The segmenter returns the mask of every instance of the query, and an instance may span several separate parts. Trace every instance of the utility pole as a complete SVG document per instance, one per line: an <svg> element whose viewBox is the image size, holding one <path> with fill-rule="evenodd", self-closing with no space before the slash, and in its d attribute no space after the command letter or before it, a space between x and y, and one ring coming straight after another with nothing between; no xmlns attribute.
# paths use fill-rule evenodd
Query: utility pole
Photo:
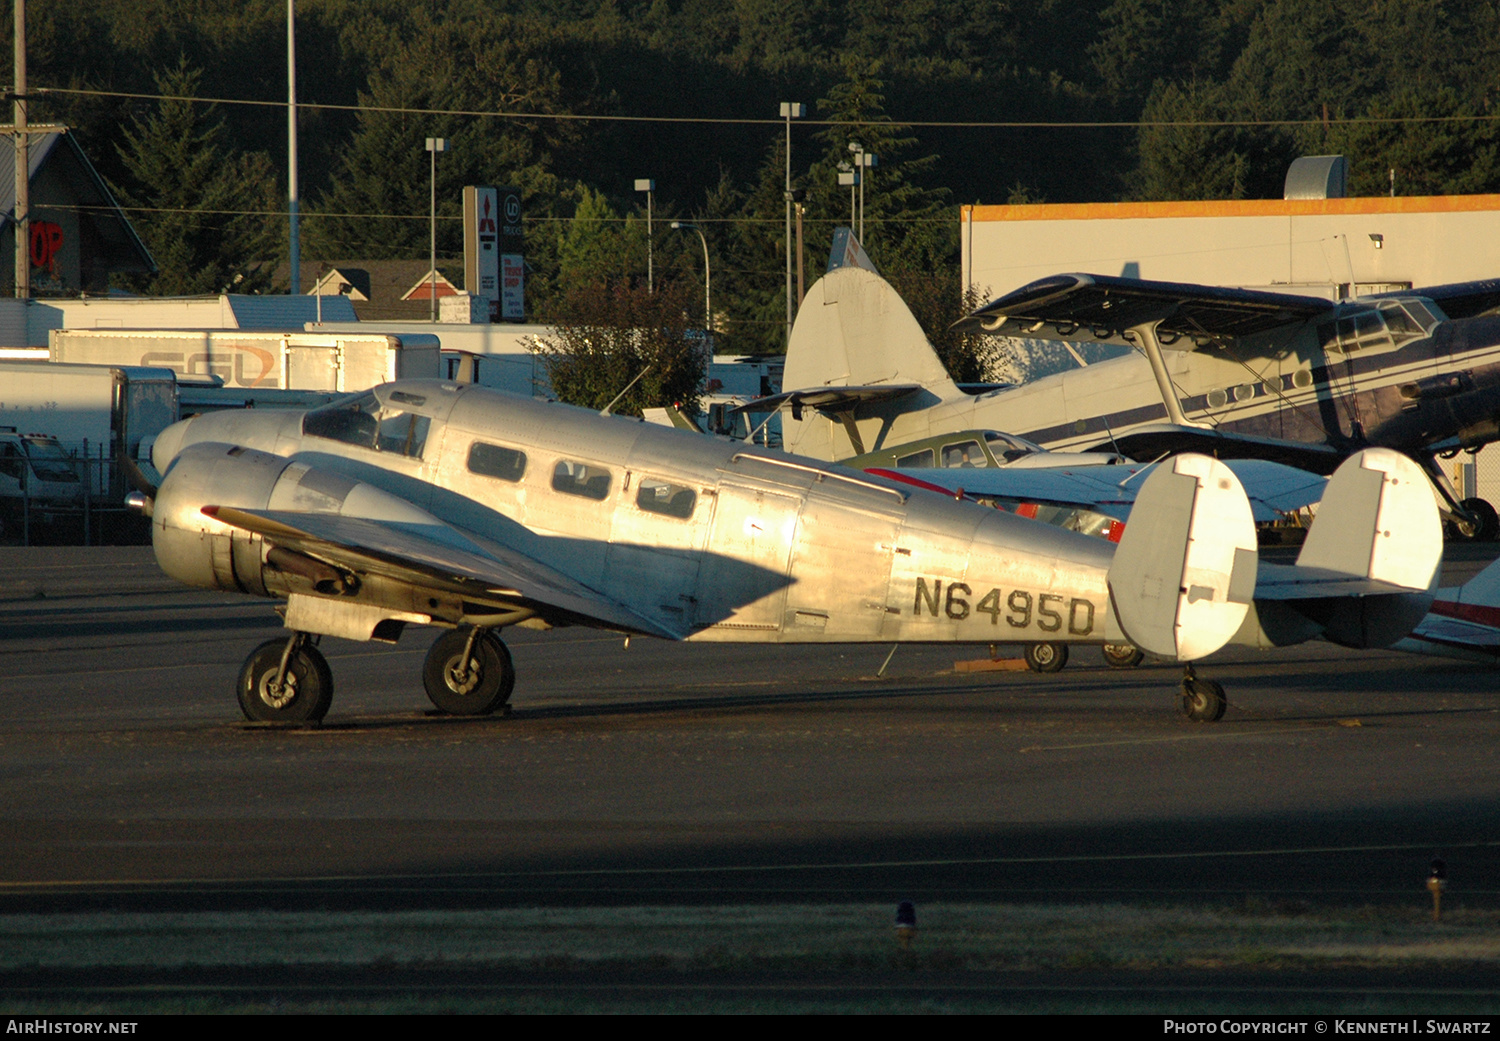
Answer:
<svg viewBox="0 0 1500 1041"><path fill-rule="evenodd" d="M648 267L648 294L654 293L654 248L652 215L653 211L654 179L635 179L635 188L636 192L645 192L647 197Z"/></svg>
<svg viewBox="0 0 1500 1041"><path fill-rule="evenodd" d="M29 138L26 103L27 83L26 58L26 21L24 0L14 0L14 81L13 126L15 159L15 206L13 227L15 236L15 265L14 294L17 299L30 298L29 213Z"/></svg>
<svg viewBox="0 0 1500 1041"><path fill-rule="evenodd" d="M785 343L789 345L794 316L793 293L792 219L794 206L791 176L791 120L805 116L805 104L782 102L780 106L780 113L785 121L786 131L785 154L785 192L786 298Z"/></svg>
<svg viewBox="0 0 1500 1041"><path fill-rule="evenodd" d="M436 157L439 152L447 152L450 148L450 140L430 137L426 139L426 149L430 154L431 169L430 176L430 317L432 322L436 323L438 319L436 249Z"/></svg>
<svg viewBox="0 0 1500 1041"><path fill-rule="evenodd" d="M298 149L295 60L294 0L287 0L288 120L289 250L289 266L290 272L289 295L300 295L300 253Z"/></svg>

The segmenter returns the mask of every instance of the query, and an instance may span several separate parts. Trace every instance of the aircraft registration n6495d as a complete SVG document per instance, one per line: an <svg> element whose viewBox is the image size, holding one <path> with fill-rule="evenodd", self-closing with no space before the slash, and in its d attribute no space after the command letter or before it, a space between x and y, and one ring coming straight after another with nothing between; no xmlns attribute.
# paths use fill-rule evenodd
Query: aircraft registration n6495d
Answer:
<svg viewBox="0 0 1500 1041"><path fill-rule="evenodd" d="M1193 674L1191 663L1232 640L1269 645L1322 636L1355 646L1385 646L1405 636L1430 605L1442 540L1433 495L1416 465L1394 452L1375 448L1352 457L1332 478L1296 567L1259 564L1250 506L1231 470L1206 456L1179 456L1147 479L1120 546L945 496L736 442L449 382L403 380L305 412L218 412L179 422L158 437L153 456L162 484L132 498L152 519L154 549L162 569L187 584L280 599L289 636L256 648L239 675L238 701L252 721L310 721L327 713L334 685L318 637L393 641L412 623L442 628L424 664L423 683L434 704L450 713L485 714L507 703L516 679L510 656L497 634L510 625L545 628L576 624L670 639L802 643L993 642L1130 642L1161 657L1187 662L1183 706L1193 719L1216 719L1225 711L1222 688Z"/></svg>

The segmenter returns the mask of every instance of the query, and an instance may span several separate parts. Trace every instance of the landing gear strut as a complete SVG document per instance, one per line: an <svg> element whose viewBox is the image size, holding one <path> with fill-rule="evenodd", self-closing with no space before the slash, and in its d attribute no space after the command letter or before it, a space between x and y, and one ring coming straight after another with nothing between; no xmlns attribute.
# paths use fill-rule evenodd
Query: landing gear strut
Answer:
<svg viewBox="0 0 1500 1041"><path fill-rule="evenodd" d="M297 632L288 638L271 640L259 646L247 659L241 671L237 687L239 702L246 717L253 722L317 722L326 715L332 700L333 686L331 672L325 658L310 641L307 633Z"/></svg>
<svg viewBox="0 0 1500 1041"><path fill-rule="evenodd" d="M508 701L514 688L515 672L508 649L492 630L478 627L467 627L443 633L434 643L425 660L423 671L424 686L431 701L442 711L457 715L487 715L504 706Z"/></svg>
<svg viewBox="0 0 1500 1041"><path fill-rule="evenodd" d="M1188 718L1196 722L1216 722L1223 717L1227 704L1222 686L1216 682L1196 677L1192 666L1187 664L1182 685L1182 708Z"/></svg>

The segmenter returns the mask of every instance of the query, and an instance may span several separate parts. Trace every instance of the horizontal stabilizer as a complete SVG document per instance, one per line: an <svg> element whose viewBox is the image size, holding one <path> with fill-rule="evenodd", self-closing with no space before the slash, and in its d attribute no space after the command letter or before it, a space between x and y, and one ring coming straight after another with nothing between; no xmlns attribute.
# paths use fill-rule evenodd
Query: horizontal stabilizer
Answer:
<svg viewBox="0 0 1500 1041"><path fill-rule="evenodd" d="M1420 467L1405 456L1388 448L1365 449L1346 460L1331 478L1295 566L1264 569L1256 589L1257 601L1284 601L1299 614L1315 622L1328 640L1350 647L1387 647L1408 634L1426 614L1431 604L1443 548L1440 521L1431 485Z"/></svg>
<svg viewBox="0 0 1500 1041"><path fill-rule="evenodd" d="M1129 640L1144 651L1169 659L1194 660L1218 650L1233 637L1245 619L1255 586L1257 566L1256 538L1250 505L1235 475L1225 464L1204 455L1180 455L1157 468L1143 484L1107 577L1116 618Z"/></svg>

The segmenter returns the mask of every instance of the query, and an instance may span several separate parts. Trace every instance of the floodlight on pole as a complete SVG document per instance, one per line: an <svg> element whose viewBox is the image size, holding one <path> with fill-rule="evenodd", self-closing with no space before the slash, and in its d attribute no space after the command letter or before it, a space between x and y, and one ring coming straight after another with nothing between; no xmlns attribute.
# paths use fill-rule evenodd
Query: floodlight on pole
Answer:
<svg viewBox="0 0 1500 1041"><path fill-rule="evenodd" d="M861 179L859 171L848 169L848 163L839 163L840 167L844 167L838 175L838 182L840 186L848 186L850 190L850 204L851 208L850 221L850 231L856 230L856 217L855 186L859 184Z"/></svg>
<svg viewBox="0 0 1500 1041"><path fill-rule="evenodd" d="M705 263L705 323L704 327L706 337L711 331L712 322L711 315L711 276L709 254L706 240L701 229L695 224L688 222L672 221L670 227L675 230L691 230L697 233L703 248Z"/></svg>
<svg viewBox="0 0 1500 1041"><path fill-rule="evenodd" d="M854 158L854 166L858 168L859 200L857 237L863 247L865 241L864 234L863 221L865 208L864 187L865 178L864 171L877 165L877 156L873 153L867 152L860 143L851 142L848 147Z"/></svg>
<svg viewBox="0 0 1500 1041"><path fill-rule="evenodd" d="M438 317L437 292L436 241L436 154L450 150L451 144L449 139L428 137L426 141L426 150L430 153L431 159L430 188L430 259L431 263L430 284L430 320L435 323Z"/></svg>
<svg viewBox="0 0 1500 1041"><path fill-rule="evenodd" d="M786 254L786 322L785 329L786 343L789 344L794 314L792 296L792 220L793 206L791 172L791 120L805 116L807 107L801 103L781 102L780 113L785 122L786 129L785 166L785 183L786 215L785 232Z"/></svg>
<svg viewBox="0 0 1500 1041"><path fill-rule="evenodd" d="M653 199L655 183L653 179L635 179L634 186L636 191L646 193L647 199L648 264L648 293L654 293L654 242L652 236L652 221Z"/></svg>

